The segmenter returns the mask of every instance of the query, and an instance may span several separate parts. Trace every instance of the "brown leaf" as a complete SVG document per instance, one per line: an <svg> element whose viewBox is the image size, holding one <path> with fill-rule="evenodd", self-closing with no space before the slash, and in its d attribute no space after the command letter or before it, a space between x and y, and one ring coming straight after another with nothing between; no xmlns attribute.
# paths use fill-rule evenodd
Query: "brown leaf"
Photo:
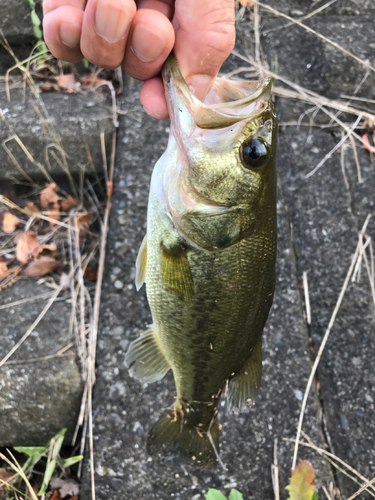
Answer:
<svg viewBox="0 0 375 500"><path fill-rule="evenodd" d="M14 471L12 472L8 471L5 469L4 468L0 468L0 478L1 480L6 482L6 483L10 484L12 481L17 475ZM6 487L6 485L0 481L0 489Z"/></svg>
<svg viewBox="0 0 375 500"><path fill-rule="evenodd" d="M16 256L17 260L23 264L27 264L32 257L36 257L40 252L43 247L37 240L37 234L33 232L21 232L16 236L15 241L17 243L16 252Z"/></svg>
<svg viewBox="0 0 375 500"><path fill-rule="evenodd" d="M246 6L252 7L254 6L254 2L250 0L239 0L239 3L242 5L240 6L248 5Z"/></svg>
<svg viewBox="0 0 375 500"><path fill-rule="evenodd" d="M3 231L6 233L10 233L16 230L16 226L22 221L12 214L8 212L4 214L3 221Z"/></svg>
<svg viewBox="0 0 375 500"><path fill-rule="evenodd" d="M60 213L59 198L57 194L57 187L55 183L51 183L40 193L40 202L42 209L46 211L46 215L51 219L56 220L60 220ZM53 225L55 223L50 221L50 225Z"/></svg>
<svg viewBox="0 0 375 500"><path fill-rule="evenodd" d="M80 215L79 214L76 218L77 224L79 228L83 227L89 224L92 218L93 214L93 212L88 212L88 213Z"/></svg>
<svg viewBox="0 0 375 500"><path fill-rule="evenodd" d="M84 274L84 277L93 282L97 281L98 271L95 269L86 267Z"/></svg>
<svg viewBox="0 0 375 500"><path fill-rule="evenodd" d="M55 259L47 256L43 256L36 259L29 263L25 269L23 270L23 274L27 276L32 278L36 278L47 274L57 269L61 264Z"/></svg>
<svg viewBox="0 0 375 500"><path fill-rule="evenodd" d="M69 93L76 93L79 89L78 85L77 87L77 82L74 75L72 74L68 74L64 75L56 76L55 78L59 88L62 92Z"/></svg>
<svg viewBox="0 0 375 500"><path fill-rule="evenodd" d="M61 497L60 492L57 488L53 493L50 499L51 500L61 500Z"/></svg>
<svg viewBox="0 0 375 500"><path fill-rule="evenodd" d="M373 160L373 155L375 152L375 146L371 146L369 142L369 139L367 133L362 136L363 142L363 148L369 151L370 155L370 160L372 164L374 163Z"/></svg>
<svg viewBox="0 0 375 500"><path fill-rule="evenodd" d="M78 499L79 488L79 484L73 479L63 479L53 478L50 482L52 489L59 489L61 496L63 499L68 496L73 498L69 499L71 500L74 498Z"/></svg>
<svg viewBox="0 0 375 500"><path fill-rule="evenodd" d="M45 92L58 91L59 89L58 85L53 83L49 83L41 82L40 84L39 82L39 87L42 92Z"/></svg>
<svg viewBox="0 0 375 500"><path fill-rule="evenodd" d="M48 211L46 212L46 216L47 216L51 219L49 222L50 226L52 226L56 223L53 222L56 221L60 220L61 215L59 211L55 211L56 210L52 211Z"/></svg>
<svg viewBox="0 0 375 500"><path fill-rule="evenodd" d="M67 199L62 200L60 204L61 209L63 212L67 212L72 208L77 206L78 204L78 200L74 197L70 195L66 198Z"/></svg>
<svg viewBox="0 0 375 500"><path fill-rule="evenodd" d="M39 214L40 212L39 210L33 202L29 202L25 207L22 208L26 211L32 214Z"/></svg>
<svg viewBox="0 0 375 500"><path fill-rule="evenodd" d="M82 83L83 86L92 86L97 87L105 85L106 86L112 85L110 81L104 79L94 78L88 77L90 78L86 78Z"/></svg>
<svg viewBox="0 0 375 500"><path fill-rule="evenodd" d="M50 210L55 209L57 203L57 210L59 210L58 203L59 198L57 194L57 187L55 183L50 183L45 189L41 191L40 196L40 203L43 210Z"/></svg>
<svg viewBox="0 0 375 500"><path fill-rule="evenodd" d="M8 268L6 263L4 262L0 262L0 280L2 280L8 273Z"/></svg>

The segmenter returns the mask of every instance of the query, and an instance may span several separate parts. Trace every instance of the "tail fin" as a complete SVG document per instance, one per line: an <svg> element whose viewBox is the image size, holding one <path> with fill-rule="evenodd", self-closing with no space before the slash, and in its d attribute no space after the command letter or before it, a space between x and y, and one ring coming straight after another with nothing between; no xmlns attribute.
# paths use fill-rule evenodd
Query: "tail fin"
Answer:
<svg viewBox="0 0 375 500"><path fill-rule="evenodd" d="M147 448L150 455L179 455L189 461L211 468L215 467L219 460L219 449L218 434L219 428L216 413L214 411L209 425L197 424L196 415L192 419L190 414L182 412L181 410L177 411L173 408L168 409L151 430L148 439Z"/></svg>

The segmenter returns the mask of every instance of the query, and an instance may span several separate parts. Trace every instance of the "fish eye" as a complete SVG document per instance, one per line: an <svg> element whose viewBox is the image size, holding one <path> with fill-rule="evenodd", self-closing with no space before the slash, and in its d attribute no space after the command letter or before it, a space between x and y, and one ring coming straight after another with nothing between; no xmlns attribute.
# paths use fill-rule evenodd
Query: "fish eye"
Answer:
<svg viewBox="0 0 375 500"><path fill-rule="evenodd" d="M251 140L243 142L240 149L240 153L242 162L245 168L257 169L263 166L268 158L268 150L264 142L258 139L251 139Z"/></svg>

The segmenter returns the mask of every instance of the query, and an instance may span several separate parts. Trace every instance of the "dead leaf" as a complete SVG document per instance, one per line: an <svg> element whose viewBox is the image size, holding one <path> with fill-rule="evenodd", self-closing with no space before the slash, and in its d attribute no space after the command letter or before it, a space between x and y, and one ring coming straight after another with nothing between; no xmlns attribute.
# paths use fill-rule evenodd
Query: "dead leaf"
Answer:
<svg viewBox="0 0 375 500"><path fill-rule="evenodd" d="M53 493L50 499L51 500L61 500L60 490L56 489Z"/></svg>
<svg viewBox="0 0 375 500"><path fill-rule="evenodd" d="M32 257L36 257L40 252L42 247L37 240L37 234L33 232L21 232L16 236L15 241L17 243L16 252L16 256L17 260L23 264L27 264Z"/></svg>
<svg viewBox="0 0 375 500"><path fill-rule="evenodd" d="M96 269L90 268L87 267L84 272L84 277L93 282L97 281L98 272Z"/></svg>
<svg viewBox="0 0 375 500"><path fill-rule="evenodd" d="M79 488L79 484L75 480L71 479L63 479L53 478L51 481L51 488L55 490L59 489L62 500L63 499L68 496L74 497L71 500L74 498L78 498Z"/></svg>
<svg viewBox="0 0 375 500"><path fill-rule="evenodd" d="M4 262L0 262L0 282L6 275L7 277L8 272L8 268L6 263ZM1 468L0 470L1 472Z"/></svg>
<svg viewBox="0 0 375 500"><path fill-rule="evenodd" d="M3 231L6 233L10 233L14 231L15 231L16 227L21 221L15 216L9 212L8 212L4 214L3 221Z"/></svg>
<svg viewBox="0 0 375 500"><path fill-rule="evenodd" d="M239 0L239 2L241 5L242 6L246 5L250 7L250 8L254 6L254 2L250 0Z"/></svg>
<svg viewBox="0 0 375 500"><path fill-rule="evenodd" d="M311 464L306 460L299 463L295 468L292 473L292 477L290 479L290 484L286 488L289 492L288 500L313 500L318 497L316 497L316 492L314 495L315 481L315 471Z"/></svg>
<svg viewBox="0 0 375 500"><path fill-rule="evenodd" d="M87 212L89 213L78 215L76 218L77 224L79 228L83 227L89 224L92 218L93 214L93 212Z"/></svg>
<svg viewBox="0 0 375 500"><path fill-rule="evenodd" d="M109 81L104 79L94 78L86 78L82 83L83 86L92 86L96 87L105 86L112 86L112 83Z"/></svg>
<svg viewBox="0 0 375 500"><path fill-rule="evenodd" d="M57 194L57 187L55 183L51 183L40 193L40 202L42 209L46 211L46 215L51 219L56 220L60 220L60 213L59 198ZM54 221L50 221L50 225L54 225Z"/></svg>
<svg viewBox="0 0 375 500"><path fill-rule="evenodd" d="M77 82L74 75L72 74L68 74L64 75L56 76L55 79L60 90L65 93L76 93L79 89L79 85L78 87Z"/></svg>
<svg viewBox="0 0 375 500"><path fill-rule="evenodd" d="M39 210L33 202L29 202L25 207L22 208L29 213L34 214L39 214L40 212Z"/></svg>
<svg viewBox="0 0 375 500"><path fill-rule="evenodd" d="M47 256L43 256L36 259L29 263L25 269L23 270L23 274L27 276L32 278L36 278L47 274L57 269L61 264L55 259Z"/></svg>
<svg viewBox="0 0 375 500"><path fill-rule="evenodd" d="M57 194L57 187L55 183L50 183L45 189L41 191L40 196L40 202L41 206L44 211L57 209L58 212L59 210L59 206L58 204L59 198Z"/></svg>
<svg viewBox="0 0 375 500"><path fill-rule="evenodd" d="M79 230L79 238L80 240L86 236L89 231L89 224L92 218L93 214L93 212L88 212L88 213L76 216L77 225Z"/></svg>
<svg viewBox="0 0 375 500"><path fill-rule="evenodd" d="M59 89L58 85L53 83L48 83L42 82L38 85L41 91L44 92L58 91Z"/></svg>
<svg viewBox="0 0 375 500"><path fill-rule="evenodd" d="M19 275L21 270L21 266L17 266L10 269L9 268L7 273L0 281L0 291L4 289L13 285L20 277Z"/></svg>
<svg viewBox="0 0 375 500"><path fill-rule="evenodd" d="M9 484L13 481L12 480L16 478L17 474L14 472L7 471L6 469L2 468L0 468L0 489L2 488L6 488L6 485L1 481L4 481Z"/></svg>
<svg viewBox="0 0 375 500"><path fill-rule="evenodd" d="M63 212L67 212L72 208L77 206L78 204L78 199L70 195L66 198L66 199L62 200L60 204L61 209Z"/></svg>
<svg viewBox="0 0 375 500"><path fill-rule="evenodd" d="M371 146L369 142L369 139L367 133L362 136L363 142L363 148L369 151L370 155L370 160L372 164L374 163L373 160L373 155L375 152L375 146Z"/></svg>

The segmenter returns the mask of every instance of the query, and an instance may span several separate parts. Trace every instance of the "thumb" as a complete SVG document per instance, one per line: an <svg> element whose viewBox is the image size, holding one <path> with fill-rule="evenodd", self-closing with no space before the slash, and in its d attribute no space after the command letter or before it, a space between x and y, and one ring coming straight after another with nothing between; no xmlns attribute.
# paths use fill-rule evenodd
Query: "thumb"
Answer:
<svg viewBox="0 0 375 500"><path fill-rule="evenodd" d="M176 38L174 50L180 70L187 83L198 98L203 101L212 86L215 78L222 64L232 51L235 40L235 23L234 4L233 0L176 0L173 23L176 30Z"/></svg>

